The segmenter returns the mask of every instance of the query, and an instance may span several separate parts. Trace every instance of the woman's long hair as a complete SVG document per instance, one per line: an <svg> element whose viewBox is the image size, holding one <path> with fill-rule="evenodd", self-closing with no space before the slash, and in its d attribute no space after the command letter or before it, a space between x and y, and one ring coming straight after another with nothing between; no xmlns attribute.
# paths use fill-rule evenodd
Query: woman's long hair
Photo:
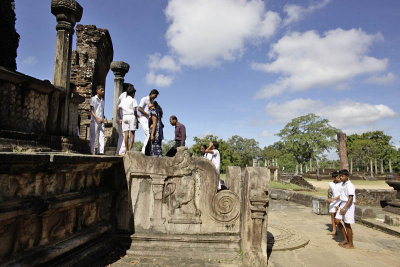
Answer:
<svg viewBox="0 0 400 267"><path fill-rule="evenodd" d="M155 109L159 112L160 118L161 119L163 115L163 111L161 107L156 100L155 102L154 100L153 104Z"/></svg>

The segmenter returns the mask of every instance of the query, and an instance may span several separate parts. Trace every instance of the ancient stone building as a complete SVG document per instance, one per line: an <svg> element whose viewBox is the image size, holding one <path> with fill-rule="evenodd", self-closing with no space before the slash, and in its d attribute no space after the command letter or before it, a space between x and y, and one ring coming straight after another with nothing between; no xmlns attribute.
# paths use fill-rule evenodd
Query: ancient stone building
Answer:
<svg viewBox="0 0 400 267"><path fill-rule="evenodd" d="M14 0L2 0L0 3L0 18L1 16L0 25L0 36L2 36L0 39L0 65L10 70L14 71L17 69L16 64L17 50L19 43L19 35L15 29L15 24L16 18L14 10Z"/></svg>
<svg viewBox="0 0 400 267"><path fill-rule="evenodd" d="M77 93L84 97L85 101L79 106L79 113L81 117L81 126L87 125L90 121L90 97L95 94L96 85L105 85L106 77L110 67L113 57L113 47L110 35L107 29L100 29L93 25L76 25L76 34L77 38L76 49L72 54L71 82L75 84ZM81 127L81 137L86 137L86 127Z"/></svg>

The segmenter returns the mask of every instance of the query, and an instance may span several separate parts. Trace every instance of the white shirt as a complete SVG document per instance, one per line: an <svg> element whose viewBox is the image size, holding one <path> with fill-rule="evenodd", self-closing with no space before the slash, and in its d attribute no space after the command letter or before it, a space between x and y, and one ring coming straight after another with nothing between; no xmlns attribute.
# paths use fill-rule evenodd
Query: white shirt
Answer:
<svg viewBox="0 0 400 267"><path fill-rule="evenodd" d="M124 92L119 96L118 100L117 105L118 108L119 106L120 105L122 100L125 98L126 98L127 94L128 93ZM118 116L118 109L117 111L116 118L120 118ZM121 112L121 117L123 116L123 112L121 109L120 114Z"/></svg>
<svg viewBox="0 0 400 267"><path fill-rule="evenodd" d="M220 154L218 150L214 149L213 152L215 153L211 154L211 160L212 162L215 166L219 174L220 170Z"/></svg>
<svg viewBox="0 0 400 267"><path fill-rule="evenodd" d="M333 181L329 183L329 187L332 193L332 198L335 198L340 195L340 191L342 186L342 182L334 183Z"/></svg>
<svg viewBox="0 0 400 267"><path fill-rule="evenodd" d="M212 158L212 154L210 153L205 153L203 156L203 158L205 158L209 160L213 159Z"/></svg>
<svg viewBox="0 0 400 267"><path fill-rule="evenodd" d="M134 110L137 106L137 101L129 95L122 99L122 100L118 107L121 108L122 112L123 112L124 116L127 115L134 115Z"/></svg>
<svg viewBox="0 0 400 267"><path fill-rule="evenodd" d="M353 197L353 203L357 202L356 201L355 187L354 186L349 180L344 183L342 183L340 190L340 200L343 202L347 202L349 198L350 195L354 196Z"/></svg>
<svg viewBox="0 0 400 267"><path fill-rule="evenodd" d="M101 100L97 95L93 96L92 96L90 100L90 106L93 107L94 112L96 116L102 120L104 119L104 101L103 97ZM93 121L97 120L92 116L91 115L91 120Z"/></svg>
<svg viewBox="0 0 400 267"><path fill-rule="evenodd" d="M150 104L150 98L149 96L145 96L147 97L143 97L140 101L139 106L140 107L147 113L149 113L149 109L148 105ZM140 113L140 116L143 117L145 116Z"/></svg>

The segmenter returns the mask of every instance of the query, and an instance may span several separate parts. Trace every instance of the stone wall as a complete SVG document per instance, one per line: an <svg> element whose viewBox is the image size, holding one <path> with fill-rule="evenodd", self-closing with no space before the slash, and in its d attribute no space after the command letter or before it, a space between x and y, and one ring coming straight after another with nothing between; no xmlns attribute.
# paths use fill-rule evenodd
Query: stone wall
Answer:
<svg viewBox="0 0 400 267"><path fill-rule="evenodd" d="M375 206L382 206L396 198L396 190L374 189L356 189L356 201L358 205Z"/></svg>
<svg viewBox="0 0 400 267"><path fill-rule="evenodd" d="M10 70L15 71L17 68L16 64L17 50L19 43L19 34L16 32L15 25L16 18L14 10L15 6L14 0L2 0L0 3L0 58L0 65Z"/></svg>
<svg viewBox="0 0 400 267"><path fill-rule="evenodd" d="M122 158L80 156L64 154L30 154L0 153L0 264L11 265L36 265L43 264L71 250L102 236L106 232L110 231L115 224L112 204L116 193L124 185L118 185L119 177L123 177Z"/></svg>
<svg viewBox="0 0 400 267"><path fill-rule="evenodd" d="M89 123L90 119L90 99L95 93L95 89L97 85L105 85L106 77L110 67L113 57L113 47L110 35L107 29L100 29L93 25L82 25L78 24L76 27L76 51L72 52L71 81L77 86L77 92L85 98L85 101L79 105L79 113L81 117L81 125ZM83 131L81 133L81 137L85 138L87 132Z"/></svg>
<svg viewBox="0 0 400 267"><path fill-rule="evenodd" d="M51 94L55 92L60 92L60 90L52 85L51 85L49 81L43 81L20 73L9 71L0 67L0 87L1 91L0 104L0 126L1 130L14 131L42 134L48 132L48 118L50 107L49 103Z"/></svg>

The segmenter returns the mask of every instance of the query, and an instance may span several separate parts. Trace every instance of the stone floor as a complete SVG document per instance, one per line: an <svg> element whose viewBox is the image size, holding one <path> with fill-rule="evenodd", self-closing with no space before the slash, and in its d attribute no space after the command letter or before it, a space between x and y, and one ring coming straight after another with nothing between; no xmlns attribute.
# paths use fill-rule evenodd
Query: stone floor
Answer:
<svg viewBox="0 0 400 267"><path fill-rule="evenodd" d="M269 211L269 222L272 234L275 235L275 244L268 244L272 249L268 251L269 259L269 266L277 267L284 266L360 266L364 267L371 266L400 266L400 238L357 224L353 225L355 250L350 250L339 247L337 243L343 240L339 237L333 238L327 234L330 229L330 218L326 215L316 215L312 213L311 208L285 201L271 201ZM187 267L196 266L240 266L240 259L227 261L206 259L185 259L178 256L171 258L156 258L136 257L125 255L115 254L112 261L101 261L96 266L105 266L109 264L114 267L133 266L169 266L174 267L183 266Z"/></svg>

